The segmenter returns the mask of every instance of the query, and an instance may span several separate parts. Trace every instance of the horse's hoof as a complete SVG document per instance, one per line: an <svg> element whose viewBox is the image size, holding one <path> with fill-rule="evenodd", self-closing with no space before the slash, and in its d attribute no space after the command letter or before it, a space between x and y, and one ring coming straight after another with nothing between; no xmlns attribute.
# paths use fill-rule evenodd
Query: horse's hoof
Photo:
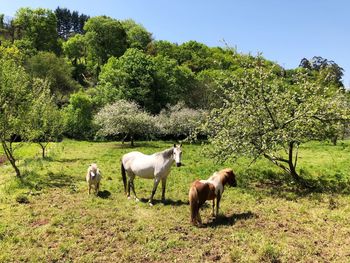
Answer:
<svg viewBox="0 0 350 263"><path fill-rule="evenodd" d="M129 196L126 198L129 200L132 198Z"/></svg>
<svg viewBox="0 0 350 263"><path fill-rule="evenodd" d="M134 199L136 200L134 201L139 202L139 199L137 198Z"/></svg>
<svg viewBox="0 0 350 263"><path fill-rule="evenodd" d="M153 204L153 203L149 202L149 204L152 208Z"/></svg>

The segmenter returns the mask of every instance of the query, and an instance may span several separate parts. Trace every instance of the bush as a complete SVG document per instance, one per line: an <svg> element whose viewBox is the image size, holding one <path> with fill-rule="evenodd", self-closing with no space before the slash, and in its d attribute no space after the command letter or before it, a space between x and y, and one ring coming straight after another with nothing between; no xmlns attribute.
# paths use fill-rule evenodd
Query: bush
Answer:
<svg viewBox="0 0 350 263"><path fill-rule="evenodd" d="M78 139L88 139L93 137L95 131L93 125L92 121L93 117L93 104L91 98L86 94L82 92L74 93L70 98L68 107L64 109L65 127L65 135L68 137Z"/></svg>
<svg viewBox="0 0 350 263"><path fill-rule="evenodd" d="M185 105L181 103L177 104L166 109L161 111L159 115L155 117L156 119L156 125L158 136L168 137L180 139L181 138L185 138L191 135L204 120L205 118L205 112L201 110L197 110L185 107Z"/></svg>
<svg viewBox="0 0 350 263"><path fill-rule="evenodd" d="M112 136L116 136L120 135L125 136L124 139L128 137L130 138L132 147L134 143L135 136L148 137L153 136L155 127L154 122L154 117L150 115L139 107L135 102L129 102L125 100L120 100L112 104L107 105L99 111L95 118L95 122L99 127L97 134L97 136L107 137Z"/></svg>

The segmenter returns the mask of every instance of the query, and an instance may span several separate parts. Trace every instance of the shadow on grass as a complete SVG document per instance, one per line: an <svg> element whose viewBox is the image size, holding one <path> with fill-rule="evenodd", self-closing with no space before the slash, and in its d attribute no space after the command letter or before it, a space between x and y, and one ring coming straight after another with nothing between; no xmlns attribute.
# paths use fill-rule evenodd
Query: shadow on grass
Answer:
<svg viewBox="0 0 350 263"><path fill-rule="evenodd" d="M231 216L220 215L215 219L207 223L203 224L203 227L210 227L214 228L221 225L226 225L226 226L230 225L234 225L237 221L242 220L247 220L252 218L255 217L255 214L250 211L242 213L236 214L229 215Z"/></svg>
<svg viewBox="0 0 350 263"><path fill-rule="evenodd" d="M77 179L70 175L63 173L55 173L49 172L45 175L41 175L39 174L34 171L29 171L31 172L26 172L22 178L21 177L20 183L21 187L25 187L30 189L41 190L44 188L54 188L73 187L77 181Z"/></svg>
<svg viewBox="0 0 350 263"><path fill-rule="evenodd" d="M104 191L99 191L97 196L103 199L107 199L111 196L111 192L110 192L107 190L102 190Z"/></svg>
<svg viewBox="0 0 350 263"><path fill-rule="evenodd" d="M289 175L278 173L269 170L261 172L261 176L258 178L247 179L242 183L241 187L253 190L259 189L267 194L290 200L302 197L306 197L314 193L321 193L332 194L337 193L346 194L350 194L350 180L345 176L341 174L329 175L324 175L314 178L305 171L301 171L301 179L295 182ZM245 178L249 178L248 174Z"/></svg>
<svg viewBox="0 0 350 263"><path fill-rule="evenodd" d="M113 146L114 148L123 149L129 149L146 148L144 147L151 148L162 149L163 147L157 145L153 145L155 144L151 142L141 142L139 143L137 142L136 141L134 146L131 146L130 142L125 142L124 144L120 143L116 144ZM169 146L170 149L171 145L171 143Z"/></svg>
<svg viewBox="0 0 350 263"><path fill-rule="evenodd" d="M153 205L160 204L166 205L177 206L188 205L189 203L190 202L185 202L181 200L176 200L166 199L164 203L160 200L157 200L153 199ZM139 200L144 203L147 203L149 200L150 199L142 198Z"/></svg>
<svg viewBox="0 0 350 263"><path fill-rule="evenodd" d="M62 158L60 159L50 159L49 161L55 162L66 163L71 163L76 162L87 161L85 162L90 161L90 162L94 159L84 158Z"/></svg>

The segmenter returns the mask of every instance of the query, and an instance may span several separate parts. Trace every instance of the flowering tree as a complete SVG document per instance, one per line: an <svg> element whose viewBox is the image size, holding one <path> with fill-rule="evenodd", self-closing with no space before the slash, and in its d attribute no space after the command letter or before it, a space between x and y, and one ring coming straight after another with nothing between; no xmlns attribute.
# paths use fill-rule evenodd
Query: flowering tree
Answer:
<svg viewBox="0 0 350 263"><path fill-rule="evenodd" d="M154 122L153 117L146 112L141 109L135 102L129 102L125 100L119 100L112 104L107 105L99 111L95 117L95 122L100 128L97 133L97 135L102 136L110 136L121 135L126 136L123 138L129 137L131 142L131 146L134 146L134 140L135 136L140 135L147 135L151 134L154 128Z"/></svg>
<svg viewBox="0 0 350 263"><path fill-rule="evenodd" d="M288 85L284 79L273 74L273 69L267 68L262 59L257 58L254 67L248 70L241 76L231 80L233 86L225 88L222 98L224 102L222 107L213 109L202 129L209 133L209 140L213 146L213 155L222 160L239 156L249 156L253 158L263 156L292 176L297 182L301 179L296 170L299 144L310 140L325 139L329 132L330 128L335 129L340 122L349 120L349 109L344 90L332 87L323 87L310 82L303 74L294 76L297 80L294 85Z"/></svg>
<svg viewBox="0 0 350 263"><path fill-rule="evenodd" d="M197 110L186 107L183 103L179 103L175 105L161 111L159 115L156 116L156 125L158 133L162 135L170 136L178 138L181 137L186 137L190 135L197 129L200 124L204 122L205 116L205 112L201 110Z"/></svg>

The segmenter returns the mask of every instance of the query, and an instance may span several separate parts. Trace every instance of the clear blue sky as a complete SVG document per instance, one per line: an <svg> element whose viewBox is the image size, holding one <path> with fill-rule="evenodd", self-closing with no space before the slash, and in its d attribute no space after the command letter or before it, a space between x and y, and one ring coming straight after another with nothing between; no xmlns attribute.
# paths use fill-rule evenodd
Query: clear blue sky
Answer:
<svg viewBox="0 0 350 263"><path fill-rule="evenodd" d="M0 12L13 17L18 7L29 7L33 8L42 7L54 9L58 6L78 11L91 16L106 15L118 19L130 18L144 25L148 31L152 32L155 39L160 40L166 40L180 44L189 40L195 40L211 46L223 46L221 40L224 39L230 46L237 47L239 52L256 54L261 51L266 58L276 62L286 68L296 68L303 57L310 58L314 56L320 56L332 60L345 69L343 80L345 87L350 87L350 1L346 0L233 0L218 0L214 1L206 0L176 0L172 1L162 0L99 0L95 1L69 0L55 1L21 0L14 0L8 1L0 0Z"/></svg>

